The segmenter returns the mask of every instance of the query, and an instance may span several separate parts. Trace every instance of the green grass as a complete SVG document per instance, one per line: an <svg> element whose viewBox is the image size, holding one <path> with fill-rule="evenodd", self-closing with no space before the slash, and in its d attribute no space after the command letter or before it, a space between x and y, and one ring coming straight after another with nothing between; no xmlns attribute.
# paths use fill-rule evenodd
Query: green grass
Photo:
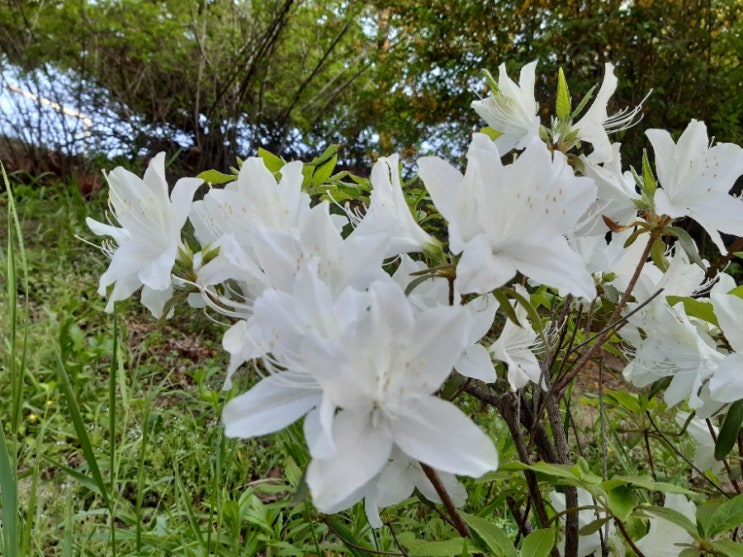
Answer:
<svg viewBox="0 0 743 557"><path fill-rule="evenodd" d="M0 222L2 281L0 336L3 342L0 399L12 403L0 406L0 460L2 507L3 555L283 555L341 551L341 544L309 506L291 501L302 472L287 450L303 456L298 432L244 442L224 439L219 417L226 395L220 391L226 360L219 343L220 331L206 318L174 318L160 327L132 303L123 305L122 316L104 314L104 301L96 295L97 278L107 265L105 258L77 237L92 238L84 224L85 215L102 216L102 201L85 202L74 190L60 186L55 190L25 186L3 195Z"/></svg>

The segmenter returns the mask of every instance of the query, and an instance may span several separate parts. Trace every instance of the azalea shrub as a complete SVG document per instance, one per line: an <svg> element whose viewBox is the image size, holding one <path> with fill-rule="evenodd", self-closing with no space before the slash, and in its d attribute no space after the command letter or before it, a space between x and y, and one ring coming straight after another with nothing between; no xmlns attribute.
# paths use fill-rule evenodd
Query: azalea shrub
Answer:
<svg viewBox="0 0 743 557"><path fill-rule="evenodd" d="M263 150L228 172L210 170L167 186L164 153L153 158L142 179L121 167L108 173L111 225L87 219L93 233L110 238L101 248L112 259L98 286L108 310L136 293L155 318L183 319L196 310L212 315L230 363L224 374L223 426L228 437L243 439L271 434L300 422L305 445L297 458L311 505L324 514L340 513L362 502L369 528L405 529L401 517L417 506L437 508L444 522L435 536L418 530L399 534L400 555L439 555L742 555L743 497L740 493L743 404L743 291L721 263L704 259L685 225L694 220L722 253L722 264L730 259L722 234L743 236L743 201L728 192L743 171L743 148L712 142L702 121L692 121L676 141L666 130L646 130L651 148L638 168L626 168L615 134L641 121L642 105L610 115L606 108L618 82L609 63L602 83L575 106L561 71L552 119L546 123L534 94L536 62L523 67L517 84L501 65L498 80L487 74L492 94L471 104L487 125L472 136L464 170L436 156L419 158L414 176L403 182L398 155L378 158L368 179L336 171L333 147L309 163L287 162ZM618 370L625 386L607 389L607 360ZM576 421L581 400L593 427Z"/></svg>

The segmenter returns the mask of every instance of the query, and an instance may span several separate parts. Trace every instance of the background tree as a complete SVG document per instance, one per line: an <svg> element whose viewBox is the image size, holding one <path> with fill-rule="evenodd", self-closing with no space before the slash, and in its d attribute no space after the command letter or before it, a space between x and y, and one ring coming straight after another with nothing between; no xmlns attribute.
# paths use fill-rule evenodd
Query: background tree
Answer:
<svg viewBox="0 0 743 557"><path fill-rule="evenodd" d="M613 61L621 80L610 110L638 104L651 88L654 92L645 104L645 125L680 132L691 118L705 119L717 141L741 141L741 108L735 93L743 80L740 0L450 0L387 0L318 2L314 0L169 0L138 2L124 0L31 2L26 0L6 0L0 9L0 47L5 67L20 67L39 89L64 75L64 87L45 87L63 103L93 114L95 147L108 152L111 144L126 145L129 158L164 149L186 148L191 170L229 166L237 155L247 155L261 146L288 158L312 156L331 143L340 143L343 164L366 169L374 156L399 151L410 162L427 151L454 158L463 156L468 133L483 124L469 107L472 100L487 93L480 72L506 62L512 75L526 62L538 59L538 97L547 98L555 89L557 67L563 67L578 98L603 75L605 62ZM621 138L634 165L647 144L641 131L630 130ZM550 104L544 105L542 117L549 119Z"/></svg>

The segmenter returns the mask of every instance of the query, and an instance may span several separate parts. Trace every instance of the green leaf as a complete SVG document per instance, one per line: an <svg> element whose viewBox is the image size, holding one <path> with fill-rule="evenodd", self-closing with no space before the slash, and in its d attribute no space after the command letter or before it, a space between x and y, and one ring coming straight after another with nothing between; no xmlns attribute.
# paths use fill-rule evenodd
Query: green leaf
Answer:
<svg viewBox="0 0 743 557"><path fill-rule="evenodd" d="M654 198L654 194L657 188L657 183L653 174L646 149L643 150L642 166L643 190L651 201Z"/></svg>
<svg viewBox="0 0 743 557"><path fill-rule="evenodd" d="M636 228L635 228L631 234L624 243L622 247L627 248L633 244L637 239L644 231L642 228L638 227Z"/></svg>
<svg viewBox="0 0 743 557"><path fill-rule="evenodd" d="M571 101L568 86L562 68L559 68L558 73L558 81L556 105L556 114L559 121L565 123L569 121L571 113Z"/></svg>
<svg viewBox="0 0 743 557"><path fill-rule="evenodd" d="M609 491L620 484L638 487L651 491L660 491L666 493L671 493L689 495L694 495L695 492L677 485L665 482L658 482L647 476L631 476L619 475L613 477L602 484L605 490Z"/></svg>
<svg viewBox="0 0 743 557"><path fill-rule="evenodd" d="M608 491L608 507L613 515L623 522L629 518L638 502L637 497L632 488L625 485L619 485Z"/></svg>
<svg viewBox="0 0 743 557"><path fill-rule="evenodd" d="M504 531L488 520L471 514L461 513L462 517L470 528L478 535L489 550L495 555L506 557L517 557L518 554L513 546L513 541L506 535Z"/></svg>
<svg viewBox="0 0 743 557"><path fill-rule="evenodd" d="M262 148L258 148L258 155L263 161L268 170L274 174L280 171L281 168L286 164L284 160L270 152Z"/></svg>
<svg viewBox="0 0 743 557"><path fill-rule="evenodd" d="M698 318L719 327L719 323L715 314L712 304L707 301L684 296L676 296L670 295L665 297L669 305L673 306L682 301L685 313L689 316Z"/></svg>
<svg viewBox="0 0 743 557"><path fill-rule="evenodd" d="M534 531L525 538L522 544L520 554L521 557L545 557L549 555L556 542L556 534L554 530L550 529L539 529Z"/></svg>
<svg viewBox="0 0 743 557"><path fill-rule="evenodd" d="M15 455L10 452L5 437L3 424L0 420L0 505L2 513L2 554L15 557L20 550L18 520L18 498L16 460Z"/></svg>
<svg viewBox="0 0 743 557"><path fill-rule="evenodd" d="M605 403L613 405L627 410L633 414L637 414L644 413L636 394L623 391L614 390L612 391L608 391L605 395Z"/></svg>
<svg viewBox="0 0 743 557"><path fill-rule="evenodd" d="M349 554L355 557L372 557L373 552L363 550L363 541L356 538L353 534L343 523L340 519L334 516L329 516L324 519L333 531L343 542L347 549ZM450 553L441 553L433 554L432 552L431 557L455 555ZM410 552L414 555L419 554Z"/></svg>
<svg viewBox="0 0 743 557"><path fill-rule="evenodd" d="M314 188L325 183L332 174L335 168L338 159L337 155L335 155L325 162L315 167L312 177L311 184Z"/></svg>
<svg viewBox="0 0 743 557"><path fill-rule="evenodd" d="M596 86L594 85L589 90L583 97L571 116L571 119L575 119L583 110L591 99Z"/></svg>
<svg viewBox="0 0 743 557"><path fill-rule="evenodd" d="M698 530L695 524L691 522L691 520L683 514L673 509L656 506L643 506L642 508L648 513L659 517L679 526L692 536L698 536Z"/></svg>
<svg viewBox="0 0 743 557"><path fill-rule="evenodd" d="M592 534L596 532L602 528L610 519L611 521L613 517L607 516L592 521L579 529L579 536L587 536Z"/></svg>
<svg viewBox="0 0 743 557"><path fill-rule="evenodd" d="M87 433L87 429L72 389L69 378L63 362L57 353L57 364L60 381L67 403L67 407L71 417L76 434L93 480L97 486L100 493L107 507L111 508L109 494L98 464L90 439Z"/></svg>
<svg viewBox="0 0 743 557"><path fill-rule="evenodd" d="M489 126L486 126L480 129L480 133L482 133L488 136L491 140L495 140L496 139L500 136L504 134Z"/></svg>
<svg viewBox="0 0 743 557"><path fill-rule="evenodd" d="M333 158L337 158L338 144L332 144L324 150L322 154L310 161L309 165L317 167L322 165L329 161Z"/></svg>
<svg viewBox="0 0 743 557"><path fill-rule="evenodd" d="M712 517L718 508L724 501L719 499L715 499L713 500L708 500L698 506L696 512L696 521L700 534L704 537Z"/></svg>
<svg viewBox="0 0 743 557"><path fill-rule="evenodd" d="M498 302L500 307L504 312L507 318L519 327L523 327L519 321L514 309L509 300L504 289L496 289L493 294Z"/></svg>
<svg viewBox="0 0 743 557"><path fill-rule="evenodd" d="M681 228L673 226L667 229L668 233L676 237L683 250L685 251L690 260L698 265L703 269L706 269L705 265L699 254L696 244L687 231Z"/></svg>
<svg viewBox="0 0 743 557"><path fill-rule="evenodd" d="M539 314L529 298L522 295L514 288L503 288L502 290L506 292L508 296L516 300L527 312L534 330L541 335L543 327L542 326L542 322Z"/></svg>
<svg viewBox="0 0 743 557"><path fill-rule="evenodd" d="M527 465L520 462L512 462L501 466L501 471L522 471L527 469L553 478L563 480L559 483L562 485L581 486L587 488L591 485L597 485L601 483L601 478L594 474L583 471L576 465L565 465L548 463L542 461Z"/></svg>
<svg viewBox="0 0 743 557"><path fill-rule="evenodd" d="M718 535L743 524L743 493L721 504L713 513L705 530L706 536L710 538Z"/></svg>
<svg viewBox="0 0 743 557"><path fill-rule="evenodd" d="M739 400L731 404L729 408L719 432L715 446L714 456L716 460L721 460L727 456L735 446L743 421L743 400Z"/></svg>
<svg viewBox="0 0 743 557"><path fill-rule="evenodd" d="M669 268L669 263L666 257L665 253L666 249L666 245L661 238L656 238L652 245L650 254L653 262L661 271L665 272Z"/></svg>
<svg viewBox="0 0 743 557"><path fill-rule="evenodd" d="M726 294L733 295L734 295L738 297L743 298L743 285L734 288ZM743 252L739 252L741 253L740 257L743 258Z"/></svg>
<svg viewBox="0 0 743 557"><path fill-rule="evenodd" d="M711 542L714 549L721 554L731 557L743 557L743 543L731 541L727 539L724 539Z"/></svg>
<svg viewBox="0 0 743 557"><path fill-rule="evenodd" d="M451 538L443 541L407 540L402 536L400 536L400 541L405 548L408 554L414 557L453 557L462 555L467 541L465 538L459 537Z"/></svg>
<svg viewBox="0 0 743 557"><path fill-rule="evenodd" d="M213 169L202 172L195 177L201 179L205 182L216 185L219 185L231 182L237 179L236 175L230 174L225 174L216 170Z"/></svg>

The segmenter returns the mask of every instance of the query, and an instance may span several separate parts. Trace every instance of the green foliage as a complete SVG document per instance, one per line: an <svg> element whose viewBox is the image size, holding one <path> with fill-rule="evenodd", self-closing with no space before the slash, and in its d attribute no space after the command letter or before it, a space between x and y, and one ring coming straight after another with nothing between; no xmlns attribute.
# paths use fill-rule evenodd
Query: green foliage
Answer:
<svg viewBox="0 0 743 557"><path fill-rule="evenodd" d="M741 142L741 106L730 93L741 81L742 4L736 0L693 1L661 0L590 2L547 0L526 3L512 0L411 0L404 2L300 2L269 0L189 2L185 0L144 2L108 0L93 2L13 2L0 5L0 50L9 62L50 77L49 66L70 72L80 91L72 104L113 112L128 121L136 114L140 136L121 135L135 155L141 151L197 147L200 168L226 168L243 150L264 147L289 159L341 143L339 159L346 166L367 168L367 153L385 155L398 150L407 161L432 150L451 157L462 156L470 130L483 124L470 108L473 87L485 94L494 84L486 78L479 83L471 78L508 60L511 72L528 62L539 59L539 75L554 76L537 82L537 98L548 99L540 113L542 117L570 115L571 92L559 82L562 70L571 77L572 89L587 100L591 87L604 75L604 62L613 62L622 78L609 113L636 105L653 89L643 111L645 126L680 132L691 118L705 119L717 141ZM647 142L640 129L630 129L618 137L628 151L625 157L638 167ZM176 130L189 138L190 144L172 144Z"/></svg>
<svg viewBox="0 0 743 557"><path fill-rule="evenodd" d="M738 400L730 405L730 407L721 427L715 445L714 455L716 459L721 460L725 458L730 454L738 440L743 422L743 400Z"/></svg>

